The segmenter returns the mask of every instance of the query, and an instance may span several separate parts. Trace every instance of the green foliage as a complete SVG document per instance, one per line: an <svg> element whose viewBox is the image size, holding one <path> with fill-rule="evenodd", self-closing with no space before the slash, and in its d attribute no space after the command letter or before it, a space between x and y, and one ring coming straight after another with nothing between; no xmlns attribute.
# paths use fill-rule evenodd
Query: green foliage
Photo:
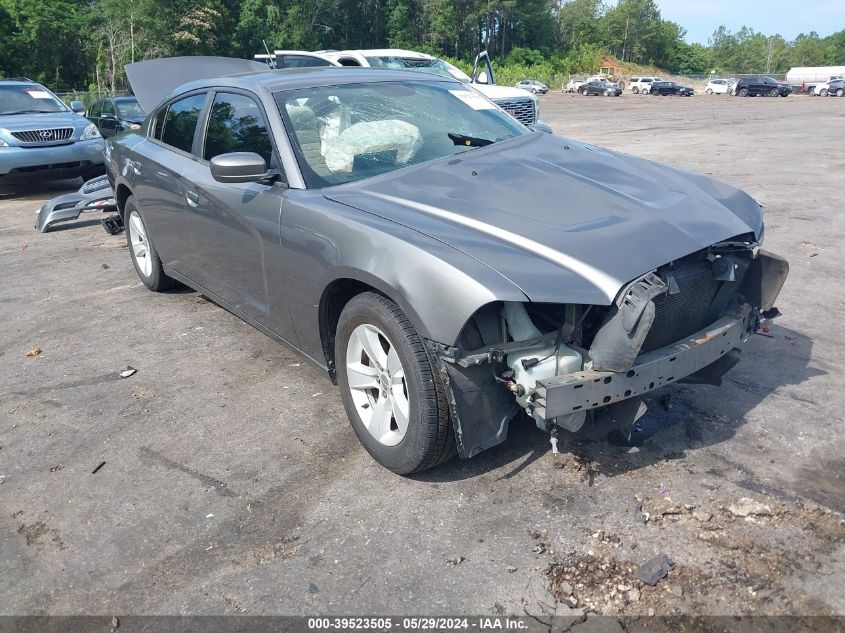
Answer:
<svg viewBox="0 0 845 633"><path fill-rule="evenodd" d="M592 74L600 68L603 55L613 55L624 68L656 67L674 74L706 73L710 71L783 73L791 66L845 64L845 30L821 39L816 33L803 34L790 42L778 35L767 36L746 27L734 32L722 27L713 34L709 46L686 43L684 27L662 18L655 0L446 0L0 0L0 75L25 75L44 82L58 90L94 86L97 91L125 89L123 66L131 61L170 55L214 54L248 57L263 50L263 39L271 49L373 48L392 47L415 49L448 58L469 73L476 53L485 48L494 60L498 81L508 84L530 76L556 87L572 73Z"/></svg>

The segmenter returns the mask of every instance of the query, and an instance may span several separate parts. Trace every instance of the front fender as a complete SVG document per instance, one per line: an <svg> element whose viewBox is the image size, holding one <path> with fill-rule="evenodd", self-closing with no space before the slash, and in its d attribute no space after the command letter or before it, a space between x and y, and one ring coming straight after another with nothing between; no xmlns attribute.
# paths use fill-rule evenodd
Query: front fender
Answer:
<svg viewBox="0 0 845 633"><path fill-rule="evenodd" d="M493 301L526 301L527 297L512 282L481 262L446 244L400 224L325 198L317 192L299 190L289 192L283 205L281 234L288 256L287 271L289 303L300 346L313 358L323 357L319 325L319 309L327 289L340 280L350 280L374 288L396 302L405 312L421 337L449 345L454 345L467 321L480 307Z"/></svg>

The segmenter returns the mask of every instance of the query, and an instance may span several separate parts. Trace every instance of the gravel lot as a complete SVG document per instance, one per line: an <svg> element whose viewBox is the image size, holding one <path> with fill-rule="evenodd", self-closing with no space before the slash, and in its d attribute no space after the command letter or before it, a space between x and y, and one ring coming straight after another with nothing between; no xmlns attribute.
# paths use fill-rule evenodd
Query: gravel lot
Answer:
<svg viewBox="0 0 845 633"><path fill-rule="evenodd" d="M845 614L845 441L842 434L845 379L844 208L845 154L831 152L845 134L845 99L696 97L691 99L625 96L620 99L551 94L542 98L542 116L558 133L708 174L745 189L767 207L767 248L788 257L792 270L778 304L783 314L767 337L753 337L722 389L678 385L654 394L639 448L615 447L606 440L611 426L600 420L583 435L562 437L562 455L551 455L549 439L525 421L512 425L509 442L470 461L456 461L422 476L401 479L376 465L359 445L345 418L337 392L322 372L192 291L151 294L137 280L122 236L106 236L94 218L42 236L33 229L36 209L48 198L79 184L60 183L0 194L0 581L0 613L11 614L501 614L578 614L585 608L608 614ZM637 567L662 552L676 564L655 588L636 580ZM129 365L139 370L128 379L117 375ZM638 519L638 502L650 520Z"/></svg>

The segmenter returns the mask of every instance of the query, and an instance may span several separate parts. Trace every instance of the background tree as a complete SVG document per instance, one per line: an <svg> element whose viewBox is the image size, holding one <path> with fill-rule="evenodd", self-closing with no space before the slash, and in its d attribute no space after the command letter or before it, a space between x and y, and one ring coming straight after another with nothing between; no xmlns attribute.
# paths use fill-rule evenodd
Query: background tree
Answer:
<svg viewBox="0 0 845 633"><path fill-rule="evenodd" d="M845 64L845 30L823 38L812 32L788 41L779 35L766 35L746 26L735 32L720 26L705 46L686 42L684 26L662 18L655 0L429 0L0 0L0 75L28 75L58 90L77 89L119 90L125 88L124 65L132 61L169 55L209 54L248 57L263 50L262 39L273 49L409 48L447 57L466 69L478 51L488 48L502 82L531 75L543 79L565 78L569 72L597 72L603 56L610 54L625 62L655 66L669 73L739 72L785 73L790 66Z"/></svg>

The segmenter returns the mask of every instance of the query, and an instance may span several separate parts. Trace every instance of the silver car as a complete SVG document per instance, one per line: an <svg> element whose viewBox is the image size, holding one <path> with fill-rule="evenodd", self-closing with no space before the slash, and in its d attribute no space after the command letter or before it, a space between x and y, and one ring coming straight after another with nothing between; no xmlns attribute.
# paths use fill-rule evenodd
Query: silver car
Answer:
<svg viewBox="0 0 845 633"><path fill-rule="evenodd" d="M27 79L0 79L0 185L15 184L36 179L90 178L104 172L103 140L96 126L67 106L44 86ZM84 105L74 101L75 111L84 111Z"/></svg>
<svg viewBox="0 0 845 633"><path fill-rule="evenodd" d="M468 86L450 79L390 70L326 68L256 72L219 77L219 65L204 73L203 62L162 60L129 75L141 104L151 112L140 131L107 140L107 167L137 273L149 290L164 291L180 282L194 288L272 338L290 346L327 371L338 386L349 420L362 443L379 463L403 475L434 467L457 453L465 459L506 440L509 422L521 411L546 432L578 431L591 411L606 406L626 434L644 411L644 393L680 381L715 384L738 360L737 349L764 320L777 315L774 303L789 268L782 258L762 250L762 209L749 195L709 178L526 128ZM161 77L205 76L161 96ZM184 74L160 66L183 63Z"/></svg>

